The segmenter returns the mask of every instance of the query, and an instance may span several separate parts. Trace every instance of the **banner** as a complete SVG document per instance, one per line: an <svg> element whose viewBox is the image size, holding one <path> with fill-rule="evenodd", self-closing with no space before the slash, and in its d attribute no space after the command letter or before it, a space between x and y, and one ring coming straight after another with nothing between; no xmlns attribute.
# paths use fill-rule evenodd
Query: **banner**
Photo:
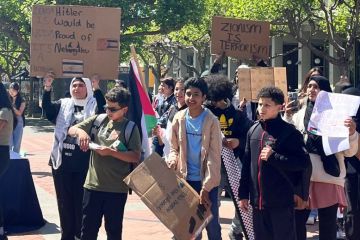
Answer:
<svg viewBox="0 0 360 240"><path fill-rule="evenodd" d="M256 67L252 68L239 68L237 73L238 75L238 86L240 99L245 98L248 100L257 101L257 95L259 91L262 87L271 86L275 86L279 88L283 91L285 97L287 94L287 84L286 67Z"/></svg>
<svg viewBox="0 0 360 240"><path fill-rule="evenodd" d="M269 45L270 23L268 22L254 21L244 20L214 16L212 20L211 43L211 52L214 54L221 54L225 51L225 55L238 59L254 59L255 57L265 59L269 58Z"/></svg>
<svg viewBox="0 0 360 240"><path fill-rule="evenodd" d="M118 74L119 56L120 21L121 9L115 8L104 8L85 6L72 6L58 5L54 6L38 5L34 5L32 11L32 26L30 48L30 75L43 77L47 71L53 71L57 78L64 77L88 77L94 74L99 74L102 79L117 79Z"/></svg>

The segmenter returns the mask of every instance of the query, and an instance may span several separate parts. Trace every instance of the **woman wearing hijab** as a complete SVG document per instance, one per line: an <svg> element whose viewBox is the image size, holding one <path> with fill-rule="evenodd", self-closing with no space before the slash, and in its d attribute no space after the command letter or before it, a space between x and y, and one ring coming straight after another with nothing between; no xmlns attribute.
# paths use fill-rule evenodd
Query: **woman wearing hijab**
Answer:
<svg viewBox="0 0 360 240"><path fill-rule="evenodd" d="M22 141L23 129L25 125L25 116L24 112L26 105L25 101L22 97L20 93L20 87L18 83L14 82L10 84L9 89L9 94L11 98L13 107L13 110L15 114L17 119L17 123L16 127L13 132L12 136L10 140L11 140L10 150L11 150L18 153L20 152L21 142Z"/></svg>
<svg viewBox="0 0 360 240"><path fill-rule="evenodd" d="M70 127L80 122L89 117L99 113L98 108L99 101L94 96L91 81L87 78L73 78L70 85L70 92L71 98L63 98L55 102L51 102L51 86L55 76L48 74L44 78L44 83L43 108L46 113L47 119L55 124L54 142L50 158L50 163L52 170L58 205L62 233L61 240L73 240L76 238L80 239L81 232L82 212L83 186L88 169L90 154L89 150L85 152L81 151L76 143L76 139L67 136L67 132Z"/></svg>
<svg viewBox="0 0 360 240"><path fill-rule="evenodd" d="M322 144L322 137L315 135L308 131L308 125L317 96L320 91L332 92L329 81L324 76L311 76L307 86L307 98L303 98L303 104L298 112L292 115L289 104L286 109L285 117L287 121L292 123L303 133L307 151L309 152L312 165L312 171L309 195L309 207L313 209L317 208L319 215L319 240L336 240L336 235L337 211L338 207L347 206L344 187L346 171L344 161L345 157L349 157L356 154L358 147L358 135L356 132L356 124L350 117L344 121L344 125L349 129L349 133L350 149L327 156L325 155Z"/></svg>

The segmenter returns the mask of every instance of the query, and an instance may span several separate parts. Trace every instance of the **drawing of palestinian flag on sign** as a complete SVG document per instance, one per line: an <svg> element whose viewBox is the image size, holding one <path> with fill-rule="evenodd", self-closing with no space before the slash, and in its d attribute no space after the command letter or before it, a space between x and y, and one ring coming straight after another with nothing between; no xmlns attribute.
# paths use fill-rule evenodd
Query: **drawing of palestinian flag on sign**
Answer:
<svg viewBox="0 0 360 240"><path fill-rule="evenodd" d="M62 75L65 77L82 77L84 73L84 62L81 60L77 60L63 59L62 62Z"/></svg>
<svg viewBox="0 0 360 240"><path fill-rule="evenodd" d="M118 51L119 49L119 41L116 39L112 39L102 38L97 40L97 50L113 50Z"/></svg>

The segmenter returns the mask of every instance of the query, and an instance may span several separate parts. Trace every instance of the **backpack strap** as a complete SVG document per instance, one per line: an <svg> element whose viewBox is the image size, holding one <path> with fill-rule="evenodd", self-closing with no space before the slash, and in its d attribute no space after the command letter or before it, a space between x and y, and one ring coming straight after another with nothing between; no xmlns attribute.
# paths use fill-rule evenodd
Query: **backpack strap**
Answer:
<svg viewBox="0 0 360 240"><path fill-rule="evenodd" d="M106 113L102 114L97 115L97 116L94 121L91 127L90 131L90 135L91 141L94 141L95 140L95 136L96 136L99 130L100 126L104 121L106 119L107 115Z"/></svg>
<svg viewBox="0 0 360 240"><path fill-rule="evenodd" d="M260 123L258 120L256 121L255 121L253 125L249 128L248 133L250 135L252 135L256 128Z"/></svg>
<svg viewBox="0 0 360 240"><path fill-rule="evenodd" d="M125 143L126 147L128 146L130 138L133 132L135 125L135 123L133 121L129 120L126 125L125 129L124 134Z"/></svg>

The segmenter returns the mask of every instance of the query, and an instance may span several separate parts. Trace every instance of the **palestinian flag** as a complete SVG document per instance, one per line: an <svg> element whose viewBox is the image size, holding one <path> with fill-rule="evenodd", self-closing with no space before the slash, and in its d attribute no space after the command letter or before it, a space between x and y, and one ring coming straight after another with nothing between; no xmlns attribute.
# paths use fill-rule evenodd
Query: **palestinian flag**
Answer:
<svg viewBox="0 0 360 240"><path fill-rule="evenodd" d="M144 160L150 155L150 150L148 137L151 135L151 130L157 125L157 121L154 109L153 109L147 92L145 92L142 86L137 66L135 61L131 59L130 63L130 67L128 84L128 88L131 94L131 98L127 117L136 123L139 129L142 140L142 145L144 153Z"/></svg>

